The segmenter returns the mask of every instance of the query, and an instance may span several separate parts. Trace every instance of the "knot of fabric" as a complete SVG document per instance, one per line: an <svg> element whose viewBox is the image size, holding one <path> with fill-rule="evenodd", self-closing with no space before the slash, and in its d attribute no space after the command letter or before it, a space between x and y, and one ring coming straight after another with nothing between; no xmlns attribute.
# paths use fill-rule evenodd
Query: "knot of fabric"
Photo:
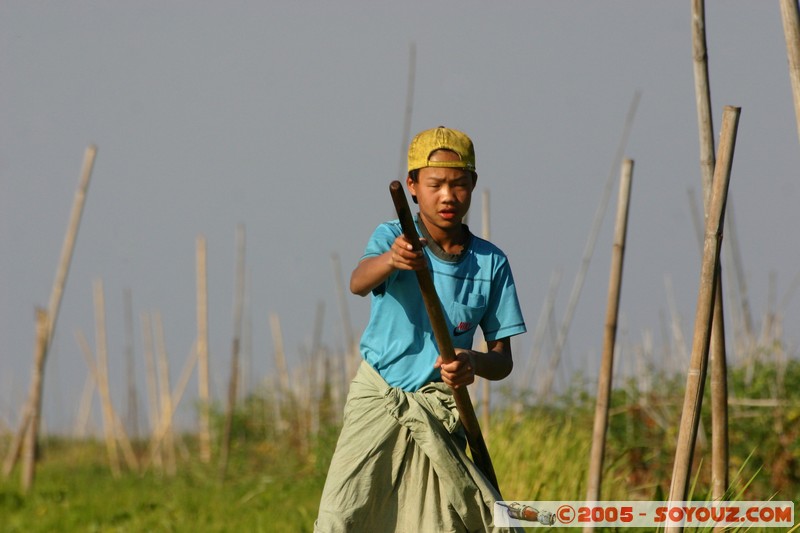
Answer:
<svg viewBox="0 0 800 533"><path fill-rule="evenodd" d="M452 392L447 385L440 383L429 383L415 392L408 392L398 388L388 386L384 392L385 408L399 421L407 420L409 415L419 416L419 408L424 409L431 416L440 422L445 430L451 434L459 429L459 415Z"/></svg>

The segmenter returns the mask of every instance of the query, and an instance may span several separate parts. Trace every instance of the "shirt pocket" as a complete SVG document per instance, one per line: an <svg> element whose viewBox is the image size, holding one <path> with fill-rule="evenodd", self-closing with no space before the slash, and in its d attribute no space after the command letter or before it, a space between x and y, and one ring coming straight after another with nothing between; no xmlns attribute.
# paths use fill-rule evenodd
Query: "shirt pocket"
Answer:
<svg viewBox="0 0 800 533"><path fill-rule="evenodd" d="M467 334L470 339L474 333L475 329L480 322L485 312L486 307L484 294L469 294L465 303L454 301L450 304L449 317L451 322L452 334L455 338Z"/></svg>

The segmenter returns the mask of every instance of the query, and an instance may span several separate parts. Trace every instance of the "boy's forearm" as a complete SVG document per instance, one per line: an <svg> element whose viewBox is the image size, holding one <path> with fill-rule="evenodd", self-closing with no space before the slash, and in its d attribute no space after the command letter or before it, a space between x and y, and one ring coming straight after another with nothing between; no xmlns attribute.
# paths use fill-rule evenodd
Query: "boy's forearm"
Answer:
<svg viewBox="0 0 800 533"><path fill-rule="evenodd" d="M379 256L369 257L361 260L351 274L350 289L352 293L362 296L366 296L376 287L387 279L394 269L391 263L390 254L391 253L387 252Z"/></svg>
<svg viewBox="0 0 800 533"><path fill-rule="evenodd" d="M501 339L487 342L488 348L488 352L474 352L475 374L486 379L495 381L504 379L510 374L513 368L513 360L511 352L510 339Z"/></svg>

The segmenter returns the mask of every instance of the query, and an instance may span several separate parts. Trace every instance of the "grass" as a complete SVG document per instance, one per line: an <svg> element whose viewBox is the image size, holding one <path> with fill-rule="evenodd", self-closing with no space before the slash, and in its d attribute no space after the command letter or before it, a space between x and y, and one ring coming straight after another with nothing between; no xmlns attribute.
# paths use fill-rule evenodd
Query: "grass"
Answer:
<svg viewBox="0 0 800 533"><path fill-rule="evenodd" d="M177 475L170 477L153 470L140 474L125 471L118 480L111 476L102 442L52 438L44 440L34 489L27 496L19 492L18 472L8 479L0 479L0 532L167 532L200 531L297 532L312 531L325 476L338 433L336 425L324 425L313 439L303 434L308 413L299 408L285 414L292 424L280 431L270 425L268 397L255 395L244 402L235 418L235 432L226 480L221 482L217 464L200 464L193 437L183 436ZM526 405L521 399L507 399L505 408L494 412L491 425L485 432L504 497L521 501L583 500L584 496L594 408L592 396L575 387L549 405ZM602 492L603 500L665 500L668 493L680 400L680 379L659 379L660 386L641 398L634 383L624 384L613 393ZM800 362L791 362L780 369L785 388L783 407L778 410L731 405L730 415L731 500L800 500L800 423ZM729 388L737 398L774 398L774 367L756 368L755 378L733 368ZM705 501L710 493L709 449L699 444L693 473L692 500ZM9 446L0 439L0 454ZM703 424L711 427L706 413Z"/></svg>
<svg viewBox="0 0 800 533"><path fill-rule="evenodd" d="M239 448L232 459L226 480L221 482L216 465L205 465L193 460L184 461L173 478L150 472L143 475L127 472L118 479L112 477L105 461L105 450L98 442L48 441L45 446L46 454L38 470L34 490L28 495L19 494L16 477L0 482L0 532L137 532L230 531L275 532L311 532L325 475L300 463L289 454L281 461L259 457L255 446L249 449Z"/></svg>

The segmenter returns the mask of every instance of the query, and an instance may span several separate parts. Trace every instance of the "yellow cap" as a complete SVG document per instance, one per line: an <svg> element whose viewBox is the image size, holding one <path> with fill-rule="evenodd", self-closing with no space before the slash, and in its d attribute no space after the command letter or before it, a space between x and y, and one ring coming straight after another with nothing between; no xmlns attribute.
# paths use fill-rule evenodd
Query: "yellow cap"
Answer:
<svg viewBox="0 0 800 533"><path fill-rule="evenodd" d="M475 163L475 154L473 144L467 135L459 131L440 126L439 127L423 131L416 135L410 144L408 154L408 171L429 167L463 168L474 172L476 170ZM457 161L430 161L430 157L433 152L442 149L449 150L457 154L461 158Z"/></svg>

